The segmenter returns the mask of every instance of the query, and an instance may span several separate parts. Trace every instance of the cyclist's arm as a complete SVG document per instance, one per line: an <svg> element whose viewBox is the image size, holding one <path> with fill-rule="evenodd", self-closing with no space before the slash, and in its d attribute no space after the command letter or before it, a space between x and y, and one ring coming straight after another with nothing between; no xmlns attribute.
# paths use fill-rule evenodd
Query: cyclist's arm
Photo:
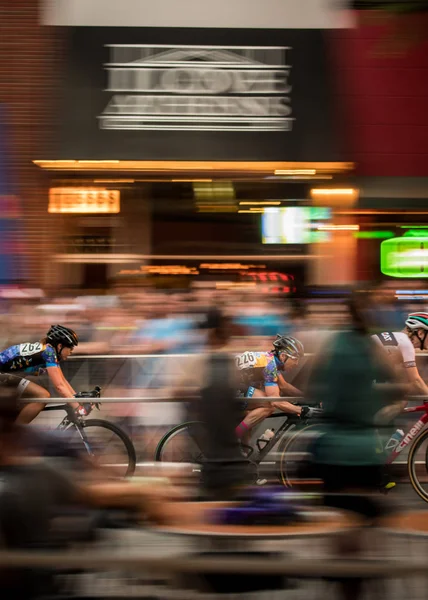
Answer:
<svg viewBox="0 0 428 600"><path fill-rule="evenodd" d="M53 385L60 396L64 398L72 398L76 393L64 376L60 367L58 366L47 367L47 372L50 379Z"/></svg>
<svg viewBox="0 0 428 600"><path fill-rule="evenodd" d="M406 378L410 386L409 393L416 395L428 395L428 387L420 376L416 363L416 359L415 350L410 340L406 337L400 337L400 349L403 361L404 369L406 373Z"/></svg>
<svg viewBox="0 0 428 600"><path fill-rule="evenodd" d="M303 396L302 392L296 388L292 385L283 380L283 382L279 382L279 384L265 384L264 389L265 396L270 397L279 397L282 395L287 395L292 396L299 397Z"/></svg>
<svg viewBox="0 0 428 600"><path fill-rule="evenodd" d="M406 368L407 377L410 385L409 393L415 395L421 395L428 396L428 387L421 377L416 366L414 367L410 367Z"/></svg>
<svg viewBox="0 0 428 600"><path fill-rule="evenodd" d="M42 357L45 362L47 373L55 389L60 396L64 398L71 398L75 395L75 391L65 378L59 364L57 354L51 346L47 345L42 354ZM75 406L79 406L77 402Z"/></svg>
<svg viewBox="0 0 428 600"><path fill-rule="evenodd" d="M278 382L280 390L283 394L284 395L300 397L303 396L303 392L291 384L285 381L284 376L280 373L278 373Z"/></svg>

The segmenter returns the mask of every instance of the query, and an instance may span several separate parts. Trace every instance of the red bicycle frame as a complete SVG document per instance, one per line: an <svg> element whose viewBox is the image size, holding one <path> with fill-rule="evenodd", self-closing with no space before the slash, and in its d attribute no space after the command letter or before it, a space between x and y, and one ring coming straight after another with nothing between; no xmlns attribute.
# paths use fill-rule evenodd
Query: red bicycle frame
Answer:
<svg viewBox="0 0 428 600"><path fill-rule="evenodd" d="M409 413L413 413L422 412L424 413L421 417L409 430L402 440L396 447L388 458L385 464L391 464L397 457L402 451L405 448L413 441L428 422L428 401L425 401L423 405L412 407L405 408L403 412Z"/></svg>

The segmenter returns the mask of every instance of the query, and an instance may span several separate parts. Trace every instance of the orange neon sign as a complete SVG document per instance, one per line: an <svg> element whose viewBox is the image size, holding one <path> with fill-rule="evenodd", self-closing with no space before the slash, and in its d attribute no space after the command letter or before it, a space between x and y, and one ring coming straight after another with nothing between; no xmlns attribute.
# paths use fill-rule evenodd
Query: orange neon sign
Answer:
<svg viewBox="0 0 428 600"><path fill-rule="evenodd" d="M49 201L48 212L54 214L116 214L120 212L120 190L109 190L98 188L90 188L68 187L66 188L51 188L49 192Z"/></svg>

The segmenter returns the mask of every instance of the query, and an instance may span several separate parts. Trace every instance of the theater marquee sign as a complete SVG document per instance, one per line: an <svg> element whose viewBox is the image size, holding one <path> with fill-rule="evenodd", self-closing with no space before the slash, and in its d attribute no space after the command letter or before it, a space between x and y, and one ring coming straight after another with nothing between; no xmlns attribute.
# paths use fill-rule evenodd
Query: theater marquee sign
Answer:
<svg viewBox="0 0 428 600"><path fill-rule="evenodd" d="M330 92L325 35L322 30L203 29L92 27L70 27L62 110L60 147L52 158L90 160L181 160L328 161L345 160L338 148L334 119L335 111Z"/></svg>
<svg viewBox="0 0 428 600"><path fill-rule="evenodd" d="M109 45L109 62L104 66L107 73L107 92L113 94L99 118L100 129L131 130L251 131L291 131L293 123L291 69L288 59L288 47L264 47L132 45Z"/></svg>

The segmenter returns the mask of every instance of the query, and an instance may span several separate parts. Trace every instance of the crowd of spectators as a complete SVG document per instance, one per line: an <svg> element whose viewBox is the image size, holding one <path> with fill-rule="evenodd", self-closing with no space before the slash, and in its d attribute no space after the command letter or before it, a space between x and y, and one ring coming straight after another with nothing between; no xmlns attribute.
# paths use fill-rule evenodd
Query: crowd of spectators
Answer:
<svg viewBox="0 0 428 600"><path fill-rule="evenodd" d="M105 354L182 353L197 347L201 342L197 332L197 325L208 308L212 306L220 307L233 319L235 337L262 336L272 337L278 332L290 331L293 327L294 316L291 303L284 298L267 296L251 292L218 291L209 289L195 289L189 292L177 292L130 288L111 291L101 295L79 295L24 297L2 298L0 302L1 337L0 343L3 347L27 339L40 339L53 322L65 323L78 331L81 342L75 353L92 354Z"/></svg>
<svg viewBox="0 0 428 600"><path fill-rule="evenodd" d="M320 298L302 299L291 299L283 296L262 294L255 290L218 290L207 288L196 288L186 292L139 288L114 289L98 295L78 294L50 295L39 290L20 293L14 290L0 296L0 346L3 347L29 339L40 339L53 322L64 323L78 330L81 342L75 353L90 354L105 354L182 353L198 347L201 338L194 332L207 309L213 306L220 308L231 318L234 330L233 338L242 340L248 337L274 337L277 332L288 333L310 329L330 329L342 323L344 312L340 301Z"/></svg>

